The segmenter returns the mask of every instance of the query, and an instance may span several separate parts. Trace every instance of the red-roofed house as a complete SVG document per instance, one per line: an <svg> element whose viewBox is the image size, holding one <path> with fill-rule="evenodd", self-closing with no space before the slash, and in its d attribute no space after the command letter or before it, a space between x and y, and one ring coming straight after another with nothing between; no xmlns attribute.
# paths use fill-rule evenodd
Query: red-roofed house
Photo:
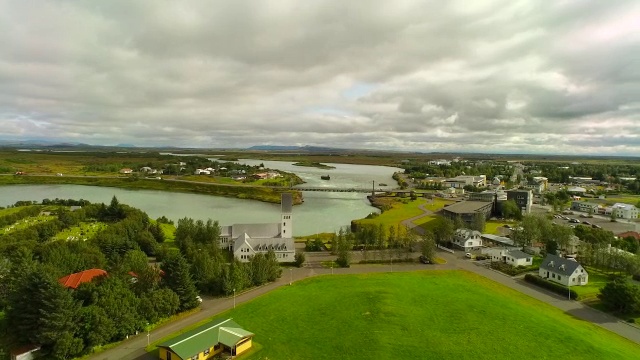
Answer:
<svg viewBox="0 0 640 360"><path fill-rule="evenodd" d="M640 240L640 233L633 231L628 231L626 232L620 233L616 235L617 237L622 239L628 237L632 237L638 240Z"/></svg>
<svg viewBox="0 0 640 360"><path fill-rule="evenodd" d="M12 360L30 360L35 359L35 355L34 353L39 350L40 350L40 347L35 345L27 345L20 348L15 349L10 351L11 359Z"/></svg>
<svg viewBox="0 0 640 360"><path fill-rule="evenodd" d="M58 280L64 287L76 289L81 283L91 282L93 278L101 276L106 276L107 272L101 269L90 269L84 271L68 275Z"/></svg>

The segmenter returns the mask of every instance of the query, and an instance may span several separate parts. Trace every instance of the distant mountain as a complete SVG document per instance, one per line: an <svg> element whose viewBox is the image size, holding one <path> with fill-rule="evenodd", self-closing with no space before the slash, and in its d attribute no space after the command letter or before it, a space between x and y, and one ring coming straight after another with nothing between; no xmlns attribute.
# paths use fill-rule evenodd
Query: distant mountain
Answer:
<svg viewBox="0 0 640 360"><path fill-rule="evenodd" d="M290 151L313 152L331 152L342 151L345 149L340 149L328 147L308 146L294 146L272 145L254 145L246 150L269 151Z"/></svg>
<svg viewBox="0 0 640 360"><path fill-rule="evenodd" d="M118 144L114 146L117 147L123 147L127 148L132 147L136 147L136 145L123 143L124 144Z"/></svg>

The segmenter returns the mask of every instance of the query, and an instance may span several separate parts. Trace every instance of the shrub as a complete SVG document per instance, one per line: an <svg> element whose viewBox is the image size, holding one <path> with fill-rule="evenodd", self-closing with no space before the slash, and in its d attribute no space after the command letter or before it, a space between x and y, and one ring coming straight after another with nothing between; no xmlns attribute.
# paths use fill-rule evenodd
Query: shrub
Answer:
<svg viewBox="0 0 640 360"><path fill-rule="evenodd" d="M301 267L304 264L305 260L305 254L303 253L296 253L295 256L295 264L297 267Z"/></svg>
<svg viewBox="0 0 640 360"><path fill-rule="evenodd" d="M633 280L640 281L640 273L636 273L638 274L635 274L632 276Z"/></svg>
<svg viewBox="0 0 640 360"><path fill-rule="evenodd" d="M551 291L566 296L569 292L572 300L578 300L578 294L573 290L568 290L568 288L562 285L548 281L538 276L530 274L525 274L524 280L535 285L537 285Z"/></svg>

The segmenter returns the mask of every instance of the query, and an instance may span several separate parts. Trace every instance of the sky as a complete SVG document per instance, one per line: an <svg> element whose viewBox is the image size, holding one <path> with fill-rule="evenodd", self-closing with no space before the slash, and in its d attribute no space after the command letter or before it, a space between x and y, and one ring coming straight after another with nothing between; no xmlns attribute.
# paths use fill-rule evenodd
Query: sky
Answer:
<svg viewBox="0 0 640 360"><path fill-rule="evenodd" d="M416 1L251 0L211 1L120 0L5 0L0 2L0 140L42 139L103 145L171 146L213 148L242 148L260 144L328 146L332 147L429 152L454 152L640 155L640 0L598 0Z"/></svg>

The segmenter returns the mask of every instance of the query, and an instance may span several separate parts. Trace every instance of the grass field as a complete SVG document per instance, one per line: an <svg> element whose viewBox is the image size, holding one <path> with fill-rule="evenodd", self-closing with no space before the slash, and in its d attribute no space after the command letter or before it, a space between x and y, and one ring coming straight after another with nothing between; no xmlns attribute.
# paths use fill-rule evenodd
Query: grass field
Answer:
<svg viewBox="0 0 640 360"><path fill-rule="evenodd" d="M498 228L502 227L507 224L512 225L516 224L514 223L516 222L498 221L487 221L485 226L485 230L484 233L487 233L496 235L500 235L499 231L498 233Z"/></svg>
<svg viewBox="0 0 640 360"><path fill-rule="evenodd" d="M29 217L22 219L15 223L11 225L5 226L4 228L0 229L1 233L7 233L27 228L39 223L46 222L52 220L56 218L55 216L38 215L40 216Z"/></svg>
<svg viewBox="0 0 640 360"><path fill-rule="evenodd" d="M106 227L106 224L101 222L81 222L79 225L66 229L57 234L54 238L56 240L84 240L89 239L98 232L102 230Z"/></svg>
<svg viewBox="0 0 640 360"><path fill-rule="evenodd" d="M24 209L24 207L14 207L10 208L0 209L0 217L10 215L20 211Z"/></svg>
<svg viewBox="0 0 640 360"><path fill-rule="evenodd" d="M367 225L371 224L376 225L382 224L386 229L390 226L396 226L404 220L409 219L415 216L422 214L422 210L417 207L428 202L424 199L419 199L411 201L408 197L402 200L398 200L394 199L388 202L391 207L391 209L385 211L375 218L357 220L357 224Z"/></svg>
<svg viewBox="0 0 640 360"><path fill-rule="evenodd" d="M428 272L325 276L302 281L274 291L215 317L231 317L244 328L256 334L254 340L262 345L262 349L244 359L511 359L636 359L640 346L587 322L581 321L536 300L471 273L460 271L428 271Z"/></svg>

